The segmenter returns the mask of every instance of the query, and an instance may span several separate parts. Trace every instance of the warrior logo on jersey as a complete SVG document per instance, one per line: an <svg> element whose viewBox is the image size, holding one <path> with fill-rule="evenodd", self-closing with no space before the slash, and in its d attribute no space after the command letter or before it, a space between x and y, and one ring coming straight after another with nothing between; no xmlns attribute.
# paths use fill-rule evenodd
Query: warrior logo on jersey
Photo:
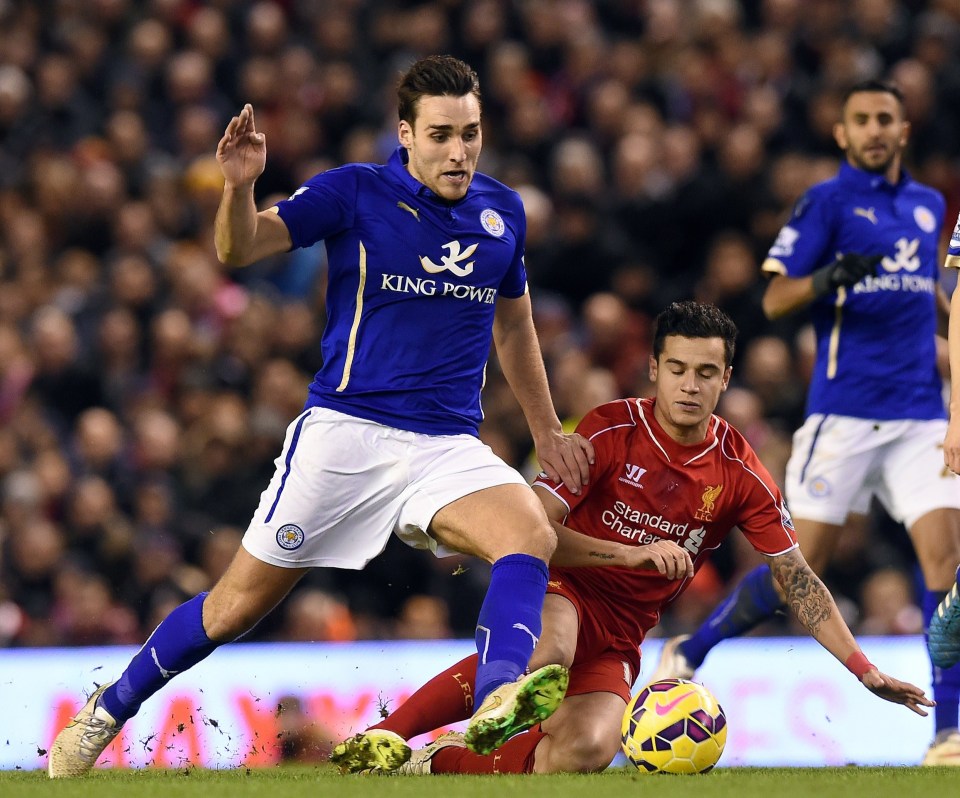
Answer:
<svg viewBox="0 0 960 798"><path fill-rule="evenodd" d="M480 219L481 224L488 233L497 237L501 237L505 231L505 225L501 216L494 209L486 209L481 212Z"/></svg>
<svg viewBox="0 0 960 798"><path fill-rule="evenodd" d="M625 476L621 476L618 481L637 487L642 487L640 480L647 470L643 467L627 463L625 466Z"/></svg>
<svg viewBox="0 0 960 798"><path fill-rule="evenodd" d="M437 274L447 270L459 277L465 277L472 273L474 265L474 260L462 265L459 263L470 258L477 249L478 244L472 244L462 251L460 242L456 240L443 244L442 249L447 250L448 254L441 256L441 264L436 264L429 258L425 256L420 257L421 266L430 274Z"/></svg>
<svg viewBox="0 0 960 798"><path fill-rule="evenodd" d="M286 550L294 550L300 547L304 540L304 532L300 527L294 524L288 524L281 527L278 531L276 537L277 542L280 547Z"/></svg>
<svg viewBox="0 0 960 798"><path fill-rule="evenodd" d="M701 498L702 506L696 511L695 516L696 520L711 521L716 501L723 488L721 483L716 486L707 486L703 493Z"/></svg>

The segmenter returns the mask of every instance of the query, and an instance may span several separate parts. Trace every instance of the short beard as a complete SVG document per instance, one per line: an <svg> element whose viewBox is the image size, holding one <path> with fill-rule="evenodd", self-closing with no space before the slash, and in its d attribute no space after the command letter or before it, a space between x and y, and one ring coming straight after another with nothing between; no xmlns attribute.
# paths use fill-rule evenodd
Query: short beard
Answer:
<svg viewBox="0 0 960 798"><path fill-rule="evenodd" d="M855 166L863 171L873 174L885 174L888 169L900 153L896 152L880 164L876 166L867 165L856 153L850 154L848 150L848 156Z"/></svg>

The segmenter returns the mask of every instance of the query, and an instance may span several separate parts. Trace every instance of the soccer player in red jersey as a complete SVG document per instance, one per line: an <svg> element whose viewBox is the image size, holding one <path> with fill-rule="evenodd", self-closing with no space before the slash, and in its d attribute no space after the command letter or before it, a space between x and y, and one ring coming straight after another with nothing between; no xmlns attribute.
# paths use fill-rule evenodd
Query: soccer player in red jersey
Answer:
<svg viewBox="0 0 960 798"><path fill-rule="evenodd" d="M658 623L662 609L688 586L698 568L736 526L762 555L800 622L874 694L924 715L932 703L919 688L881 673L861 651L825 586L807 565L797 545L792 522L778 487L743 436L713 412L730 379L736 331L734 323L716 307L693 302L672 303L657 319L649 373L656 389L654 399L623 399L594 408L580 423L577 431L592 442L597 456L587 485L579 496L542 473L533 484L559 535L543 611L543 629L529 667L558 662L570 668L570 685L560 709L538 727L514 737L485 757L469 751L455 732L410 755L405 739L470 717L476 654L435 677L377 726L338 745L332 758L344 771L391 770L385 762L411 757L399 770L418 773L460 773L587 772L605 769L619 749L621 720L640 666L640 646L646 633Z"/></svg>

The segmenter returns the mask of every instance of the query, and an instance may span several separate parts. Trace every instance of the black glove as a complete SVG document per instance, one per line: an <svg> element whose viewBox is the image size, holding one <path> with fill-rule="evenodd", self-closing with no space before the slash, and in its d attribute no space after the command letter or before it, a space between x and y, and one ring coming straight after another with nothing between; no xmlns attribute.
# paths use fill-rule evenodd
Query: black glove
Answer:
<svg viewBox="0 0 960 798"><path fill-rule="evenodd" d="M832 263L812 273L814 294L818 297L834 291L841 287L848 287L854 285L867 275L875 275L879 264L884 256L874 255L867 256L854 253L849 253L840 256Z"/></svg>

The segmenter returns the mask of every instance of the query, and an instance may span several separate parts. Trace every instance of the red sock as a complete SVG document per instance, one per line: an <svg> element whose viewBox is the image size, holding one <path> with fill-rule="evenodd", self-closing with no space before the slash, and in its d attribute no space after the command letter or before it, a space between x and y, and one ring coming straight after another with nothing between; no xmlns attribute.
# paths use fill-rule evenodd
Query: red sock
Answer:
<svg viewBox="0 0 960 798"><path fill-rule="evenodd" d="M470 718L474 709L474 689L478 654L472 654L445 671L434 677L420 688L386 718L370 728L391 730L407 740L418 735Z"/></svg>
<svg viewBox="0 0 960 798"><path fill-rule="evenodd" d="M491 754L481 756L466 749L453 746L441 749L431 759L431 773L492 774L502 774L533 773L535 750L541 739L546 736L538 725L525 733L515 736Z"/></svg>

